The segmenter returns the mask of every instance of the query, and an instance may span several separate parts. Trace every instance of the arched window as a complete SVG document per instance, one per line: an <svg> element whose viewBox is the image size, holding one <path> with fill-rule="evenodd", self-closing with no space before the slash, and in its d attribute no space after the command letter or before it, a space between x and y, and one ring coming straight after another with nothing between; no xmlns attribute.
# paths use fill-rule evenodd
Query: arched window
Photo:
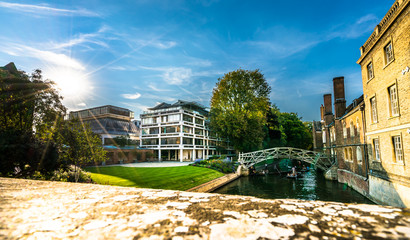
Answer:
<svg viewBox="0 0 410 240"><path fill-rule="evenodd" d="M348 152L347 148L344 148L344 159L347 160L348 160Z"/></svg>
<svg viewBox="0 0 410 240"><path fill-rule="evenodd" d="M333 141L336 142L336 135L335 128L332 129L333 135Z"/></svg>
<svg viewBox="0 0 410 240"><path fill-rule="evenodd" d="M362 154L361 147L359 146L357 146L356 150L357 160L358 164L362 164Z"/></svg>
<svg viewBox="0 0 410 240"><path fill-rule="evenodd" d="M355 135L355 129L353 121L350 121L350 137L354 137Z"/></svg>
<svg viewBox="0 0 410 240"><path fill-rule="evenodd" d="M343 136L346 140L347 137L347 133L346 124L347 123L343 122Z"/></svg>
<svg viewBox="0 0 410 240"><path fill-rule="evenodd" d="M326 143L326 131L323 131L322 134L322 139L323 143Z"/></svg>
<svg viewBox="0 0 410 240"><path fill-rule="evenodd" d="M349 160L352 161L353 161L353 154L352 147L349 147Z"/></svg>
<svg viewBox="0 0 410 240"><path fill-rule="evenodd" d="M356 130L357 136L361 137L360 136L360 125L359 118L357 118L356 121Z"/></svg>

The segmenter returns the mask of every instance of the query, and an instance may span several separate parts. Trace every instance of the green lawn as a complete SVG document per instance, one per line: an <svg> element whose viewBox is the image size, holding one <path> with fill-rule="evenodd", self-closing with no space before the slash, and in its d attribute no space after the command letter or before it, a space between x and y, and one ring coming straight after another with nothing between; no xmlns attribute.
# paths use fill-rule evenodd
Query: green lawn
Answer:
<svg viewBox="0 0 410 240"><path fill-rule="evenodd" d="M89 167L85 168L86 171L91 172L91 177L93 181L99 184L133 187L178 190L186 190L224 175L224 174L211 169L191 166L171 167L139 168L114 166L112 167Z"/></svg>

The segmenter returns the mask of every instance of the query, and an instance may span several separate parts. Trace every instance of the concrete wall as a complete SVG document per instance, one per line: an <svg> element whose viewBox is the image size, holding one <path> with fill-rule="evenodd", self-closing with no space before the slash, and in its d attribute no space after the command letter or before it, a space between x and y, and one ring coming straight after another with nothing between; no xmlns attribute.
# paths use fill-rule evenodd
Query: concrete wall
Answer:
<svg viewBox="0 0 410 240"><path fill-rule="evenodd" d="M369 194L370 198L380 204L401 207L410 207L410 187L401 184L396 181L388 181L381 178L370 175L369 178Z"/></svg>

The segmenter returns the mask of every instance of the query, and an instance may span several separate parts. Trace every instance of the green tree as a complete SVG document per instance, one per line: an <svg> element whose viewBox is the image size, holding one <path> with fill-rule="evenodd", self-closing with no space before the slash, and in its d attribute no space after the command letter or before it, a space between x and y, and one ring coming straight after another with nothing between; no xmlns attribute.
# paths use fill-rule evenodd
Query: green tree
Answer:
<svg viewBox="0 0 410 240"><path fill-rule="evenodd" d="M280 119L281 113L278 107L274 104L272 104L272 105L267 112L267 122L264 128L266 136L265 137L263 143L263 149L285 146L286 141L286 137L283 132L283 128L281 124L280 123Z"/></svg>
<svg viewBox="0 0 410 240"><path fill-rule="evenodd" d="M213 131L217 133L219 137L227 138L237 151L249 151L258 149L262 147L262 141L264 137L264 127L266 123L266 113L269 108L269 96L271 88L266 81L262 73L258 70L251 71L239 69L235 71L227 73L223 77L219 79L213 91L213 95L211 101L210 120L210 125Z"/></svg>
<svg viewBox="0 0 410 240"><path fill-rule="evenodd" d="M4 67L0 68L0 166L0 172L6 175L29 175L36 171L46 173L58 168L63 164L58 160L58 152L55 144L50 141L52 135L46 126L56 126L65 114L66 109L61 103L61 98L55 88L53 82L42 79L41 71L36 69L30 77L26 73L17 70L14 64L10 63ZM41 135L48 136L48 140L37 137Z"/></svg>
<svg viewBox="0 0 410 240"><path fill-rule="evenodd" d="M285 137L286 142L285 146L304 149L308 149L308 150L312 149L312 134L310 129L302 122L300 117L295 113L287 113L285 112L280 114L279 120L281 125L283 134Z"/></svg>
<svg viewBox="0 0 410 240"><path fill-rule="evenodd" d="M64 122L61 127L58 133L57 140L58 144L61 149L60 158L64 161L75 166L75 172L79 173L78 169L85 165L89 163L93 163L97 164L106 160L106 152L102 146L102 142L99 136L91 131L90 126L81 122L77 119L73 119ZM75 179L76 183L78 180L78 174L76 174Z"/></svg>

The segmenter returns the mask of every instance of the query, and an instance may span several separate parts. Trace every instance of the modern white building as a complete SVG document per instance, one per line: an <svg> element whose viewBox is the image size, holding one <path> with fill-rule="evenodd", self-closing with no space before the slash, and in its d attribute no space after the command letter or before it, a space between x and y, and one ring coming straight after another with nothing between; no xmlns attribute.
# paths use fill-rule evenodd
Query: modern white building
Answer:
<svg viewBox="0 0 410 240"><path fill-rule="evenodd" d="M179 100L175 104L162 103L141 114L141 147L156 150L158 160L189 161L193 161L197 159L206 159L212 155L219 155L223 151L228 151L233 150L227 146L226 141L222 141L213 136L208 127L208 118L209 112L201 104Z"/></svg>
<svg viewBox="0 0 410 240"><path fill-rule="evenodd" d="M69 117L70 119L77 118L85 123L89 124L92 131L100 135L104 145L109 145L114 144L113 139L117 137L125 136L131 140L138 142L139 140L140 131L138 127L140 123L131 121L134 117L134 113L128 109L123 108L110 105L103 106L76 111L70 112Z"/></svg>

